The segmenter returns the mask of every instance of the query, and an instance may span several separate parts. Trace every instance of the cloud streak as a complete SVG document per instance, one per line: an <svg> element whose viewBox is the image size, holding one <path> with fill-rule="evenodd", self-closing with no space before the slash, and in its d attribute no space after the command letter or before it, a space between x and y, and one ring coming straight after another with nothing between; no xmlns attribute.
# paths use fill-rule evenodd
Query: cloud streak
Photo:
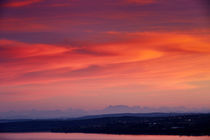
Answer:
<svg viewBox="0 0 210 140"><path fill-rule="evenodd" d="M30 5L36 3L38 3L44 0L29 0L31 1L27 0L9 0L11 1L2 4L1 6L4 7L22 7Z"/></svg>
<svg viewBox="0 0 210 140"><path fill-rule="evenodd" d="M137 4L145 5L146 4L152 4L157 2L157 0L125 0L126 3Z"/></svg>
<svg viewBox="0 0 210 140"><path fill-rule="evenodd" d="M134 73L128 73L129 77L138 77L144 81L150 82L150 79L158 79L162 77L165 86L171 78L171 87L177 84L177 87L184 82L191 79L190 77L197 74L208 73L208 71L201 68L197 68L198 65L205 65L206 69L208 69L208 59L210 54L208 37L204 38L199 36L194 36L185 34L153 32L149 32L145 33L118 33L118 36L127 36L128 39L132 35L132 38L120 43L118 42L108 43L77 47L71 46L52 45L44 44L31 44L8 40L0 40L1 58L1 73L5 75L2 84L6 84L8 82L23 84L43 83L51 81L73 80L77 78L96 78L116 75L116 73L122 74L126 71L134 71ZM181 65L177 68L170 64L172 60L174 65ZM8 78L16 71L16 77ZM165 65L170 67L175 69L167 68L165 71ZM128 65L128 68L124 67L123 65ZM151 63L148 68L147 63ZM132 64L136 62L136 66ZM8 71L9 67L12 71ZM115 67L117 64L119 68ZM133 67L129 67L130 64Z"/></svg>
<svg viewBox="0 0 210 140"><path fill-rule="evenodd" d="M6 110L10 108L20 109L26 107L33 108L42 108L44 105L47 109L56 107L61 108L71 107L93 108L102 107L108 104L117 104L155 106L185 106L189 107L196 106L210 106L209 101L210 61L210 31L205 6L200 2L192 0L178 0L174 1L156 0L62 0L7 0L1 6L0 35L0 106L4 106Z"/></svg>

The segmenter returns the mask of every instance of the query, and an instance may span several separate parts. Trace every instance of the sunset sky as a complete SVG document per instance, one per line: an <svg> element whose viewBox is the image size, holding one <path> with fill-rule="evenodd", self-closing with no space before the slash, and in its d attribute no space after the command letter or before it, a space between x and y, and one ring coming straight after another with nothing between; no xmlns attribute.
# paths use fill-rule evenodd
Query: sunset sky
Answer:
<svg viewBox="0 0 210 140"><path fill-rule="evenodd" d="M108 105L121 105L138 106L159 107L163 106L170 107L182 106L190 108L210 108L210 13L208 0L1 0L0 5L0 111L16 110L45 109L66 109L71 108L94 109L102 108Z"/></svg>

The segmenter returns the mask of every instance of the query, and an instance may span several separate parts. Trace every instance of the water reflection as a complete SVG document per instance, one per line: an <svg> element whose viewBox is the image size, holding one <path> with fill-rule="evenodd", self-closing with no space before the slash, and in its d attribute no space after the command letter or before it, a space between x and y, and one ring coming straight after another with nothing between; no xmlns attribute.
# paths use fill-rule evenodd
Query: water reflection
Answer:
<svg viewBox="0 0 210 140"><path fill-rule="evenodd" d="M206 136L168 136L150 135L116 135L98 134L92 134L74 133L0 133L0 140L210 140L210 137Z"/></svg>

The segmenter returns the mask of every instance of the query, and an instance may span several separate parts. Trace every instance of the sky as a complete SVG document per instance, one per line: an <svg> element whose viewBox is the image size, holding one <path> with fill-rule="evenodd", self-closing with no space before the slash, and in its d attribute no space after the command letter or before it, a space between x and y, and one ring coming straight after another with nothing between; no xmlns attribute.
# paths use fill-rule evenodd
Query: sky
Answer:
<svg viewBox="0 0 210 140"><path fill-rule="evenodd" d="M174 107L181 106L189 108L210 108L210 22L209 18L210 14L209 8L210 4L207 0L2 0L0 3L0 111L37 109L42 110L75 108L88 109L98 109L110 105L146 106L149 107Z"/></svg>

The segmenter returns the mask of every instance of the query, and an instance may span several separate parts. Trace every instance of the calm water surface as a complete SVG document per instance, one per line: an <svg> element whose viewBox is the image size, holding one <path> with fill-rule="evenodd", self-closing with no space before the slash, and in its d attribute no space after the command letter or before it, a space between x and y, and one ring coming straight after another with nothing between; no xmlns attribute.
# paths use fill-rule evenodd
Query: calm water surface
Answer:
<svg viewBox="0 0 210 140"><path fill-rule="evenodd" d="M0 133L0 140L210 140L210 137L206 136L168 136L150 135L138 135L140 136L134 135L115 135L97 134L91 134L73 133L67 133L69 134L63 133Z"/></svg>

